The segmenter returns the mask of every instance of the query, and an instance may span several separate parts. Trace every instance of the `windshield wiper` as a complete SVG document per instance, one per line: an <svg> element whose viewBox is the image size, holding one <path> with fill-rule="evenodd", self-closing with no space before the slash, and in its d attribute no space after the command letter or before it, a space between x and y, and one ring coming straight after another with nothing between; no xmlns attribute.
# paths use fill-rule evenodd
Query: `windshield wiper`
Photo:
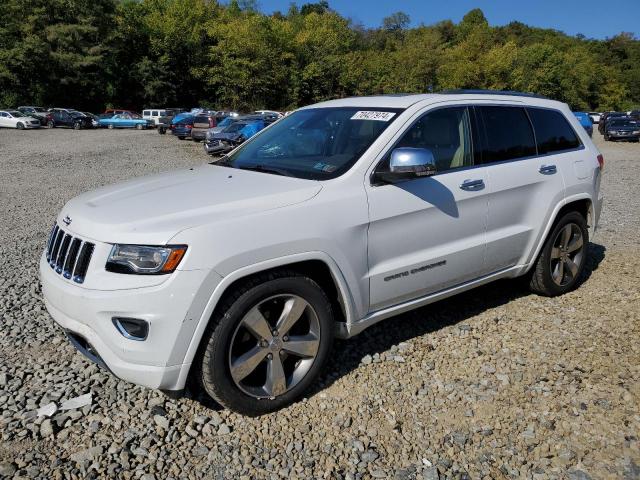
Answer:
<svg viewBox="0 0 640 480"><path fill-rule="evenodd" d="M291 176L291 174L285 170L271 167L266 167L260 164L249 166L242 166L238 167L239 169L255 171L266 173L279 175L286 176Z"/></svg>

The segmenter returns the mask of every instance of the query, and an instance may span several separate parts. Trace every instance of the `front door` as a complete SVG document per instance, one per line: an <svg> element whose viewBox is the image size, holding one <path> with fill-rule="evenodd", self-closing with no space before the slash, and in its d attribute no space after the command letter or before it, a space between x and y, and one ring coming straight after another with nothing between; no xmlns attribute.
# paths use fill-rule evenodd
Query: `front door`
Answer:
<svg viewBox="0 0 640 480"><path fill-rule="evenodd" d="M433 153L438 171L435 176L414 179L394 184L372 185L367 187L370 221L368 244L370 291L370 310L373 311L445 289L484 275L485 234L488 210L488 189L486 173L482 166L474 166L474 157L470 110L463 106L436 109L427 113L411 126L393 148L402 147L427 148ZM387 169L390 150L377 169Z"/></svg>

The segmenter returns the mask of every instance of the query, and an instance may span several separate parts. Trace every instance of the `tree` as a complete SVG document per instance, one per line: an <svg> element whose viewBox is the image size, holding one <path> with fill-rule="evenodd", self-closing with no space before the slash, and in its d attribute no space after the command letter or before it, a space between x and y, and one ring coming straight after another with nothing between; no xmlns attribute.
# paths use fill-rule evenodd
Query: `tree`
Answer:
<svg viewBox="0 0 640 480"><path fill-rule="evenodd" d="M398 11L383 19L382 25L384 29L390 32L400 32L406 29L410 24L410 19L409 15L401 11Z"/></svg>

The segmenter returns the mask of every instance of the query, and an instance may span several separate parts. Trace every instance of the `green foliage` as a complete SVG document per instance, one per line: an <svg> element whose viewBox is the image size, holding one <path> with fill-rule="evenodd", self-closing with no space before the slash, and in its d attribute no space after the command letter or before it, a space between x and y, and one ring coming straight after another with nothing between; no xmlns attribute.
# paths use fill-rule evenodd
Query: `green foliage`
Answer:
<svg viewBox="0 0 640 480"><path fill-rule="evenodd" d="M640 42L631 33L623 33L603 41L569 36L554 30L534 28L515 21L503 27L491 27L480 9L471 10L457 25L450 21L409 29L410 17L399 11L384 19L380 28L368 29L355 25L332 10L326 0L290 6L287 13L261 14L256 0L232 0L223 6L214 0L2 0L0 10L0 106L31 104L66 106L96 110L108 105L125 107L206 105L245 110L260 108L288 109L317 101L351 95L436 91L449 88L511 89L538 93L569 103L572 108L586 110L626 109L640 106Z"/></svg>

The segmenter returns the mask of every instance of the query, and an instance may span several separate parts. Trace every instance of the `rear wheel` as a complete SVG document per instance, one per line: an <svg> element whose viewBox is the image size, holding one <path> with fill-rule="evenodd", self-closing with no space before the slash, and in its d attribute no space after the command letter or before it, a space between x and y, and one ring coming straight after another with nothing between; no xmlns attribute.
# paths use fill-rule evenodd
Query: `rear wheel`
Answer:
<svg viewBox="0 0 640 480"><path fill-rule="evenodd" d="M54 128L54 122L51 120L49 120L46 125L48 129L49 128Z"/></svg>
<svg viewBox="0 0 640 480"><path fill-rule="evenodd" d="M179 141L180 140L184 140L186 138L183 136L178 136Z"/></svg>
<svg viewBox="0 0 640 480"><path fill-rule="evenodd" d="M311 279L293 272L281 272L259 277L239 288L222 304L212 319L202 343L198 377L207 393L225 407L246 415L261 415L281 408L298 399L316 378L327 360L333 337L333 319L330 302L321 288Z"/></svg>
<svg viewBox="0 0 640 480"><path fill-rule="evenodd" d="M20 129L21 130L25 128L25 126L22 122L18 122L17 125L17 129Z"/></svg>
<svg viewBox="0 0 640 480"><path fill-rule="evenodd" d="M588 231L585 218L577 212L569 212L557 221L546 241L540 254L531 276L530 287L533 292L546 296L555 296L563 294L575 288L583 271L587 256L588 236Z"/></svg>
<svg viewBox="0 0 640 480"><path fill-rule="evenodd" d="M82 127L80 123L78 122L77 121L74 125L74 129L76 130L80 130Z"/></svg>

